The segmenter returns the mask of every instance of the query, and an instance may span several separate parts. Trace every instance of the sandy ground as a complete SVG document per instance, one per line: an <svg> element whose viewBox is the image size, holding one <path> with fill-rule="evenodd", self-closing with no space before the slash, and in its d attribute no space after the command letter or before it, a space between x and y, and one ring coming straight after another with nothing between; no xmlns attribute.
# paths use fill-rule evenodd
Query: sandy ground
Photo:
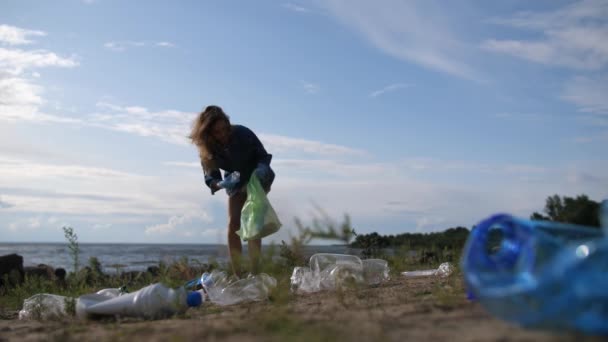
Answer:
<svg viewBox="0 0 608 342"><path fill-rule="evenodd" d="M460 295L449 295L454 282L428 277L411 279L402 278L393 280L378 286L364 289L291 296L271 302L246 304L227 307L219 307L207 304L200 308L191 309L183 316L164 320L146 321L136 319L80 322L72 320L50 322L20 321L15 318L0 320L0 341L77 340L114 341L192 341L286 341L462 341L600 341L600 338L568 334L558 334L525 330L508 324L490 316L476 303L470 303Z"/></svg>

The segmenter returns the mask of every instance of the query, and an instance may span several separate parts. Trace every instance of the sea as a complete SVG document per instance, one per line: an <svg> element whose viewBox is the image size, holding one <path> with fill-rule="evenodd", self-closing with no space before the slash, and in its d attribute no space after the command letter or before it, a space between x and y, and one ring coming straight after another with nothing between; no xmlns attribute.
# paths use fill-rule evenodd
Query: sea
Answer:
<svg viewBox="0 0 608 342"><path fill-rule="evenodd" d="M170 264L177 261L187 260L190 265L198 265L213 262L226 263L228 259L228 250L226 245L208 244L131 244L101 243L79 243L79 263L81 267L87 266L91 257L96 257L101 264L103 272L109 274L130 271L144 271L151 266L157 266L161 263ZM74 260L67 243L0 243L0 256L15 253L21 255L24 261L24 266L36 266L40 264L45 264L55 268L63 268L68 272L74 270ZM361 251L345 245L309 245L304 247L303 253L306 257L316 253L327 253L350 254L358 255ZM262 246L262 253L268 253L274 250L274 256L278 257L279 246ZM246 242L242 248L247 252Z"/></svg>

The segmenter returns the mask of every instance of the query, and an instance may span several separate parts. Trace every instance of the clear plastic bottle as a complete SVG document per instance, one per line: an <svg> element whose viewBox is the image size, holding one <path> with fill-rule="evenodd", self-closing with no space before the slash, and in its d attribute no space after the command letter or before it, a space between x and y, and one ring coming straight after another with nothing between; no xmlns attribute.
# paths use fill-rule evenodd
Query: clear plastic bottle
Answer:
<svg viewBox="0 0 608 342"><path fill-rule="evenodd" d="M43 293L41 294L37 294L29 298L24 300L24 304L22 310L19 311L19 320L47 320L58 319L67 315L65 302L73 299L72 298L51 294Z"/></svg>
<svg viewBox="0 0 608 342"><path fill-rule="evenodd" d="M159 283L156 283L143 288L135 292L122 295L118 297L106 300L90 306L86 308L86 315L116 315L130 317L140 317L153 319L167 317L178 313L182 313L186 311L188 307L195 307L201 305L203 299L201 293L197 291L188 291L182 287L175 289L169 288Z"/></svg>
<svg viewBox="0 0 608 342"><path fill-rule="evenodd" d="M471 233L465 246L462 263L465 281L470 297L475 297L491 314L526 327L560 330L574 330L596 334L608 334L608 275L608 242L601 229L544 221L535 221L516 218L505 214L497 214L479 223ZM492 241L500 243L494 248L488 244Z"/></svg>
<svg viewBox="0 0 608 342"><path fill-rule="evenodd" d="M209 301L219 305L232 305L245 302L254 301L262 301L268 299L269 293L277 284L276 279L264 273L256 275L252 275L246 278L239 279L227 277L224 272L213 271L212 273L204 273L201 278L201 282L204 290L209 297Z"/></svg>
<svg viewBox="0 0 608 342"><path fill-rule="evenodd" d="M390 279L390 270L387 261L382 259L365 259L361 260L363 268L363 275L366 282L370 285L376 285Z"/></svg>
<svg viewBox="0 0 608 342"><path fill-rule="evenodd" d="M332 290L341 287L346 284L363 284L365 281L363 277L363 264L360 258L356 256L343 254L318 253L311 256L309 263L314 276L317 277L320 283L320 289Z"/></svg>
<svg viewBox="0 0 608 342"><path fill-rule="evenodd" d="M453 265L447 262L439 265L440 266L436 269L419 270L402 272L402 275L406 277L415 277L436 276L443 278L448 276L453 273Z"/></svg>
<svg viewBox="0 0 608 342"><path fill-rule="evenodd" d="M299 267L294 267L291 278L291 289L293 292L308 293L316 292L320 290L320 281L318 277L316 277L309 267L301 267L297 266Z"/></svg>
<svg viewBox="0 0 608 342"><path fill-rule="evenodd" d="M98 291L92 294L86 294L79 297L76 302L76 307L75 309L77 318L83 319L90 318L91 315L87 314L87 309L92 306L105 301L118 297L123 294L127 293L125 288L107 288Z"/></svg>

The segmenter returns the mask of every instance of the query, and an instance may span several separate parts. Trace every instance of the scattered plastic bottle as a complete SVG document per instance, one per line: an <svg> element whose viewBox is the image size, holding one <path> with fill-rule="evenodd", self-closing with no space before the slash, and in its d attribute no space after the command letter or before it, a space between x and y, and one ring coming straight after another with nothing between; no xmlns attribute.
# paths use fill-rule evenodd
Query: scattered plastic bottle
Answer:
<svg viewBox="0 0 608 342"><path fill-rule="evenodd" d="M224 272L216 271L209 273L204 273L201 278L201 282L205 293L208 295L210 301L216 304L224 306L253 301L262 301L267 299L271 290L276 287L277 283L276 279L264 273L256 275L251 275L246 278L238 279L231 277L227 277Z"/></svg>
<svg viewBox="0 0 608 342"><path fill-rule="evenodd" d="M315 276L309 267L300 267L296 267L295 266L290 279L291 283L291 290L294 292L300 292L309 293L316 292L320 290L320 282L319 278Z"/></svg>
<svg viewBox="0 0 608 342"><path fill-rule="evenodd" d="M376 285L381 283L390 279L390 270L388 266L388 261L381 259L362 259L363 272L363 276L367 284L372 285Z"/></svg>
<svg viewBox="0 0 608 342"><path fill-rule="evenodd" d="M390 279L389 272L388 262L381 259L370 259L362 260L358 257L354 255L323 253L318 253L311 256L309 263L311 267L295 267L292 273L291 279L291 290L294 292L309 293L340 288L348 284L357 285L367 284L370 285L376 285L386 280Z"/></svg>
<svg viewBox="0 0 608 342"><path fill-rule="evenodd" d="M125 286L120 288L109 288L100 290L93 294L89 294L83 295L78 298L76 302L76 316L81 319L91 318L92 315L88 314L87 311L88 308L94 305L120 296L127 293Z"/></svg>
<svg viewBox="0 0 608 342"><path fill-rule="evenodd" d="M37 294L29 298L24 300L24 304L22 310L20 310L18 315L20 320L51 320L60 318L68 315L66 311L66 301L73 300L73 298L51 294L43 293L41 294Z"/></svg>
<svg viewBox="0 0 608 342"><path fill-rule="evenodd" d="M320 290L331 290L342 287L347 284L361 284L365 282L363 275L363 264L360 258L355 255L323 253L318 253L311 256L309 263L314 276L318 278L319 282Z"/></svg>
<svg viewBox="0 0 608 342"><path fill-rule="evenodd" d="M446 262L441 264L437 269L419 270L402 272L402 275L406 277L414 277L435 276L441 277L443 278L449 276L453 271L453 267L450 263Z"/></svg>
<svg viewBox="0 0 608 342"><path fill-rule="evenodd" d="M608 242L601 229L546 221L535 221L516 218L505 214L498 214L480 222L471 233L465 246L462 262L465 282L470 296L475 298L491 313L498 317L525 327L558 330L574 330L592 334L608 334L608 278L606 274L608 267ZM498 248L490 246L493 234L500 236Z"/></svg>
<svg viewBox="0 0 608 342"><path fill-rule="evenodd" d="M182 287L175 289L169 288L159 283L156 283L143 288L138 291L126 294L113 298L88 306L85 311L87 315L115 315L127 317L138 317L154 319L167 317L176 314L185 312L190 307L195 307L200 306L203 300L202 294L197 291L188 291Z"/></svg>

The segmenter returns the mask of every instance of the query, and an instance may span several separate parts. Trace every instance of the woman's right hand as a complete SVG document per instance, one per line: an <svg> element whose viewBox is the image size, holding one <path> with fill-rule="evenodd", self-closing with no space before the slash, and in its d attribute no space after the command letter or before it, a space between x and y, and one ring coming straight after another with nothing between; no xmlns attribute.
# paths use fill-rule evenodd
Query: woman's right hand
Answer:
<svg viewBox="0 0 608 342"><path fill-rule="evenodd" d="M240 174L238 171L234 171L224 178L224 180L218 182L217 185L219 188L223 188L228 190L232 190L237 184L240 180Z"/></svg>

